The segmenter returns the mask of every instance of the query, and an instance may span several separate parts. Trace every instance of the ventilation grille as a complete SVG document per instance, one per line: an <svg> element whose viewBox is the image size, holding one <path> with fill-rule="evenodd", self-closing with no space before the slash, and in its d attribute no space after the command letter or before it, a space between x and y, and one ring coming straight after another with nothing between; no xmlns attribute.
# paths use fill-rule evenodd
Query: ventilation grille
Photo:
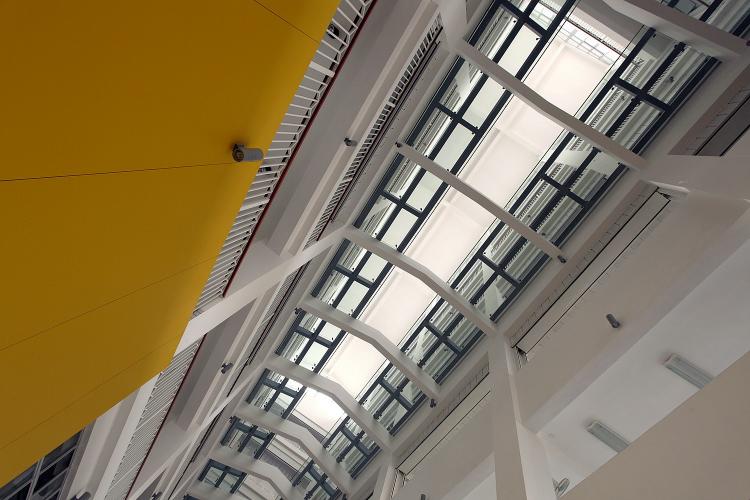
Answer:
<svg viewBox="0 0 750 500"><path fill-rule="evenodd" d="M314 111L326 92L373 0L342 0L288 108L257 174L252 183L216 261L194 311L195 316L223 296L230 281L285 169L312 118Z"/></svg>
<svg viewBox="0 0 750 500"><path fill-rule="evenodd" d="M106 500L117 500L124 499L137 475L141 465L145 459L152 444L168 412L170 406L200 345L200 339L185 349L173 358L169 366L159 375L128 446L106 495Z"/></svg>
<svg viewBox="0 0 750 500"><path fill-rule="evenodd" d="M335 218L337 213L363 169L395 112L399 109L401 101L414 77L430 52L442 27L438 19L436 19L419 45L401 77L396 83L389 97L386 101L380 113L343 176L312 232L307 242L306 247L319 239L328 223Z"/></svg>

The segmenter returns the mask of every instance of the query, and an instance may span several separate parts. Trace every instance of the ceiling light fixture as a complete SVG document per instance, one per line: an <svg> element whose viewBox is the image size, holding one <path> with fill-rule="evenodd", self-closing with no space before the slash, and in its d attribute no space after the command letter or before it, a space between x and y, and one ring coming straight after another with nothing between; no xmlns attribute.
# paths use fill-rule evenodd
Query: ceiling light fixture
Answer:
<svg viewBox="0 0 750 500"><path fill-rule="evenodd" d="M593 420L586 428L587 431L613 450L619 453L625 449L630 443L621 436L597 420Z"/></svg>
<svg viewBox="0 0 750 500"><path fill-rule="evenodd" d="M665 362L664 365L671 371L699 389L701 389L706 385L713 380L713 377L701 369L676 354L671 354Z"/></svg>

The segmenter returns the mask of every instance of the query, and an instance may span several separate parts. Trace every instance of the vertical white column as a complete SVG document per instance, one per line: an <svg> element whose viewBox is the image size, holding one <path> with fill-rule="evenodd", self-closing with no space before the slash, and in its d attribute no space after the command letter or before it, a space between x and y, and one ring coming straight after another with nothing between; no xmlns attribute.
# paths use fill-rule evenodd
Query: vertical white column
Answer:
<svg viewBox="0 0 750 500"><path fill-rule="evenodd" d="M526 428L520 420L514 378L516 364L513 353L506 339L502 336L488 337L491 385L492 389L491 402L496 491L498 500L556 500L552 476L549 470L546 454L538 437Z"/></svg>
<svg viewBox="0 0 750 500"><path fill-rule="evenodd" d="M745 41L740 38L692 17L676 9L667 6L655 0L604 0L608 5L618 12L627 16L642 24L651 27L675 40L683 42L706 54L726 61L735 58L748 50Z"/></svg>
<svg viewBox="0 0 750 500"><path fill-rule="evenodd" d="M372 500L391 500L397 492L399 488L399 474L395 467L391 464L384 464L379 471L375 487L373 493Z"/></svg>

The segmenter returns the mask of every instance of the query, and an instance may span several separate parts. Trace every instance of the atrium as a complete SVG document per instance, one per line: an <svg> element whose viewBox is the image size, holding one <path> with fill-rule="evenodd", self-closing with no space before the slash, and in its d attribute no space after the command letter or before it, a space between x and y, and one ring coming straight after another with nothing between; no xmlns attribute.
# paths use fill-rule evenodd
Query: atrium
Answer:
<svg viewBox="0 0 750 500"><path fill-rule="evenodd" d="M750 9L750 0L177 0L112 2L0 2L0 60L4 69L0 203L6 320L0 353L4 407L0 445L0 500L556 500L745 500L750 498L750 330Z"/></svg>

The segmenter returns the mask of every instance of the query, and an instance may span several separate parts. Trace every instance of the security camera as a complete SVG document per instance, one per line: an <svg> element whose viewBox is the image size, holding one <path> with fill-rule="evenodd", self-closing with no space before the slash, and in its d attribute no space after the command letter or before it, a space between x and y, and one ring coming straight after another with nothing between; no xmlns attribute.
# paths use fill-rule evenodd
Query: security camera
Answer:
<svg viewBox="0 0 750 500"><path fill-rule="evenodd" d="M243 144L233 144L232 155L233 159L237 162L254 162L263 160L264 156L262 150L258 148L248 148Z"/></svg>

